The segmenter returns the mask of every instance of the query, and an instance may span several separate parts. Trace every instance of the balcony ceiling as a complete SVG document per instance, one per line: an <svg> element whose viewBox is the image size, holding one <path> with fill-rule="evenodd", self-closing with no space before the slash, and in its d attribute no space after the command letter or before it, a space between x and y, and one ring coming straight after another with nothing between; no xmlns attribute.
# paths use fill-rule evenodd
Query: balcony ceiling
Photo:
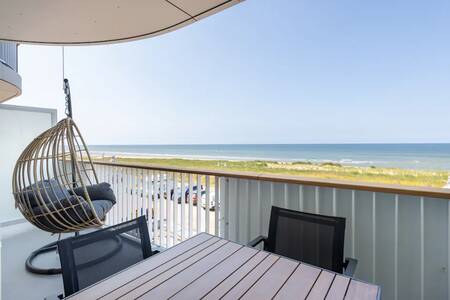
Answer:
<svg viewBox="0 0 450 300"><path fill-rule="evenodd" d="M0 40L8 40L23 43L50 44L89 44L112 43L150 37L172 31L195 22L238 3L244 0L94 0L32 0L1 0L0 5Z"/></svg>

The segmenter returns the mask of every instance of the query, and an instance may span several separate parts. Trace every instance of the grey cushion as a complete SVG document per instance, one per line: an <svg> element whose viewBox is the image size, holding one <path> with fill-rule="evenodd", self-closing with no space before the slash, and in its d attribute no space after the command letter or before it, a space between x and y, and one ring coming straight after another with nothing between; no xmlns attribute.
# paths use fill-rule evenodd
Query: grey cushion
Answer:
<svg viewBox="0 0 450 300"><path fill-rule="evenodd" d="M63 227L59 222L68 226L75 224L80 224L93 219L93 212L88 202L80 195L72 195L66 190L61 189L55 180L47 180L36 184L27 188L27 194L32 205L32 211L35 216L42 215L37 218L38 223L46 230L57 232ZM113 192L108 183L98 184L100 185L87 186L88 193L92 193L94 198L104 195L114 200L106 199L98 199L92 200L92 205L99 219L104 220L107 214L115 204L115 197ZM43 197L50 212L48 216L48 211L43 208L41 204L36 201L31 188L38 188L45 189L50 189L47 193L49 197L44 196L45 193L42 189ZM83 194L83 188L76 188L75 190ZM66 207L66 210L57 212L55 211ZM52 186L55 192L51 191Z"/></svg>
<svg viewBox="0 0 450 300"><path fill-rule="evenodd" d="M113 204L117 203L116 202L116 198L112 189L111 188L109 183L103 182L103 183L86 186L86 189L91 200L91 201L98 200L108 200L114 203ZM73 191L76 195L84 197L84 190L82 187L78 187L73 190Z"/></svg>
<svg viewBox="0 0 450 300"><path fill-rule="evenodd" d="M109 200L96 200L92 201L93 206L99 219L104 220L106 216L106 215L111 209L115 203Z"/></svg>
<svg viewBox="0 0 450 300"><path fill-rule="evenodd" d="M50 212L49 216L47 210L43 208L38 206L33 209L33 214L36 215L47 214L45 215L37 217L37 221L47 228L52 229L57 232L62 225L58 225L58 221L68 226L75 224L80 224L84 222L93 218L92 210L88 203L83 197L71 196L69 194L69 197L64 199L47 204ZM57 210L62 208L68 208L64 211L55 212ZM73 205L75 207L70 207ZM47 218L50 220L49 222Z"/></svg>
<svg viewBox="0 0 450 300"><path fill-rule="evenodd" d="M79 203L76 196L70 196L59 202L54 202L54 207L50 205L50 212L52 212L63 207L67 207L67 211L56 212L49 216L41 216L37 217L37 221L42 225L48 228L58 231L58 227L61 227L61 225L58 226L58 221L68 225L75 223L82 223L93 218L93 214L91 208L86 200L82 197L77 196L81 203ZM99 219L104 220L108 212L110 211L114 204L111 200L96 200L91 202ZM39 215L47 212L39 207L35 207L32 212L36 215ZM70 223L66 221L70 219ZM74 208L69 206L74 205ZM46 219L49 218L50 222Z"/></svg>
<svg viewBox="0 0 450 300"><path fill-rule="evenodd" d="M24 189L24 195L25 199L29 201L31 208L34 208L42 205L39 200L38 201L35 196L39 195L37 194L38 189L45 203L55 202L64 199L70 198L70 194L64 187L60 187L56 180L50 179L51 180L46 180L38 182Z"/></svg>

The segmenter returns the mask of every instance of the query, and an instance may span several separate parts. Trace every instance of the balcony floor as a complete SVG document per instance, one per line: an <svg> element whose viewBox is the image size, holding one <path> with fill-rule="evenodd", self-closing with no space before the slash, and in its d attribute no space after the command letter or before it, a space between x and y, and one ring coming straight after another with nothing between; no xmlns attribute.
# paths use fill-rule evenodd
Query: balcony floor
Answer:
<svg viewBox="0 0 450 300"><path fill-rule="evenodd" d="M1 299L5 300L14 299L37 299L42 300L47 296L61 294L63 291L63 285L61 275L37 275L27 272L25 268L25 261L28 255L34 250L57 239L57 235L52 236L28 223L22 223L1 228L1 292ZM36 260L36 265L43 266L59 266L59 258L56 253L52 252L44 255Z"/></svg>
<svg viewBox="0 0 450 300"><path fill-rule="evenodd" d="M1 284L0 295L0 300L10 300L23 299L32 300L37 299L41 300L49 296L55 296L63 293L63 284L61 275L38 275L30 273L25 269L25 263L26 259L31 252L58 239L58 235L52 235L39 229L28 223L22 223L4 227L0 227L0 243L1 261L0 265L1 273L0 280ZM44 267L59 267L59 256L54 252L50 252L42 255L35 259L35 265ZM162 251L165 249L152 244L152 250ZM73 234L64 234L61 238L73 236ZM85 233L92 231L92 229L86 229Z"/></svg>

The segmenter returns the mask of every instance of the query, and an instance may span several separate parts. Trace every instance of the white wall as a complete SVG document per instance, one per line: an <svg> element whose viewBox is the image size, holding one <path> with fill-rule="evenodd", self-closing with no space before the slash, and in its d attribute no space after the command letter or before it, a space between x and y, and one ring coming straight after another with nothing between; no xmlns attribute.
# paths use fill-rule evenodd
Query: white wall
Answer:
<svg viewBox="0 0 450 300"><path fill-rule="evenodd" d="M56 123L56 110L8 105L0 105L0 225L14 221L23 218L20 213L14 206L14 199L12 193L12 176L15 163L23 150L36 136Z"/></svg>

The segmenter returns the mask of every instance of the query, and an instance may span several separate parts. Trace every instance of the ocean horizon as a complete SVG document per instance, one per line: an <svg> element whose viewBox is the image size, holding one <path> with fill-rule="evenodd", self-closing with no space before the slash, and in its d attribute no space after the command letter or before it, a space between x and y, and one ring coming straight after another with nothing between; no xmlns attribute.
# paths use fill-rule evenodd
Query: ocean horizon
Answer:
<svg viewBox="0 0 450 300"><path fill-rule="evenodd" d="M386 167L425 170L450 170L450 143L402 143L394 144L389 144L224 144L146 145L89 145L92 154L110 156L129 156L163 158L206 159L231 160L266 160L292 162L297 161L307 161L315 163L333 162L344 165Z"/></svg>

